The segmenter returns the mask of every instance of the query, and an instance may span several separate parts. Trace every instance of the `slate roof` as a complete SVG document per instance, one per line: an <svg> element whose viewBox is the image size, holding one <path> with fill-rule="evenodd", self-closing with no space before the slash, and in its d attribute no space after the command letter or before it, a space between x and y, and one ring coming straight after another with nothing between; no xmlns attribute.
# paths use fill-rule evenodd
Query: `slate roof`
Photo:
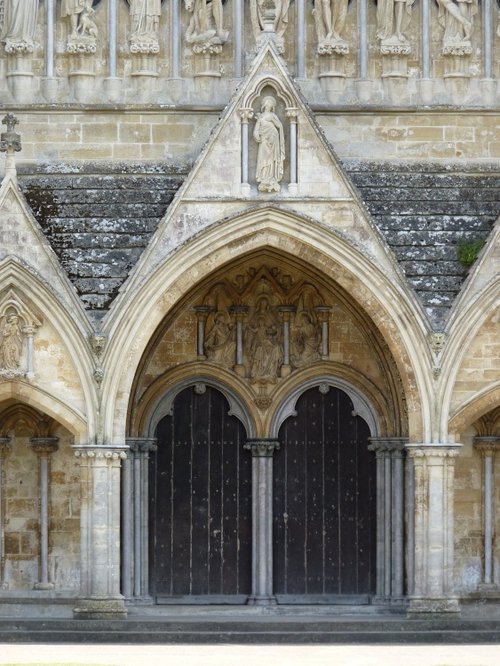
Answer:
<svg viewBox="0 0 500 666"><path fill-rule="evenodd" d="M460 166L431 164L374 163L357 161L344 163L344 167L354 183L373 218L394 253L409 282L421 300L435 329L440 329L467 273L457 259L457 245L462 240L486 239L500 213L500 165ZM37 219L68 274L87 310L97 319L103 316L150 239L187 172L185 168L177 170L166 164L147 168L128 165L122 170L115 167L114 173L66 173L40 170L36 173L19 173L19 183Z"/></svg>
<svg viewBox="0 0 500 666"><path fill-rule="evenodd" d="M458 260L458 246L461 241L486 240L496 219L500 216L500 164L456 165L445 165L429 162L424 163L368 162L355 161L343 163L346 169L378 227L394 253L410 284L415 289L435 329L441 329L451 306L467 274L467 270Z"/></svg>
<svg viewBox="0 0 500 666"><path fill-rule="evenodd" d="M128 173L98 174L66 173L20 174L18 178L21 189L86 308L97 320L105 314L127 276L148 243L185 176L174 172L170 173Z"/></svg>

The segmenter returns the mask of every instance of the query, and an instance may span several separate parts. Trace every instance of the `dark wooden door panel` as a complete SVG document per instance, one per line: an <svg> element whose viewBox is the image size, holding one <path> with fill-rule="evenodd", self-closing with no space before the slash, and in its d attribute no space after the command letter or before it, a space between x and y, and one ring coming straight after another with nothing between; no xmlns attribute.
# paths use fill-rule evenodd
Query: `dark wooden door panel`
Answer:
<svg viewBox="0 0 500 666"><path fill-rule="evenodd" d="M174 401L173 414L164 418L157 428L158 450L151 464L152 558L152 588L158 601L171 602L176 599L221 602L236 597L243 599L250 593L251 583L251 458L243 448L245 437L243 426L234 416L228 416L229 406L223 394L208 386L201 394L191 387L181 392Z"/></svg>
<svg viewBox="0 0 500 666"><path fill-rule="evenodd" d="M274 459L274 587L280 601L288 600L294 603L301 597L317 601L320 595L330 598L342 596L364 599L375 590L376 521L375 506L375 458L367 448L369 433L368 425L359 416L353 416L353 403L342 390L332 388L325 394L314 388L303 394L297 404L296 415L286 420L279 432L281 446Z"/></svg>

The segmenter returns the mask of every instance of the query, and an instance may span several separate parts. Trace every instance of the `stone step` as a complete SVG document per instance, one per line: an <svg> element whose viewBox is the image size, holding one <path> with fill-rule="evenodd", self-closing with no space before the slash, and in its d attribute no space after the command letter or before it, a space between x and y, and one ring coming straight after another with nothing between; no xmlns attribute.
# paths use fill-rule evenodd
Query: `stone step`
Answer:
<svg viewBox="0 0 500 666"><path fill-rule="evenodd" d="M200 621L194 618L177 621L169 621L145 616L140 620L136 618L121 621L91 620L0 620L0 642L47 643L141 643L218 644L222 643L243 644L405 644L489 644L500 643L500 621L447 619L372 618L328 620L311 617L306 620L292 620L288 618L266 617L231 620L226 618Z"/></svg>

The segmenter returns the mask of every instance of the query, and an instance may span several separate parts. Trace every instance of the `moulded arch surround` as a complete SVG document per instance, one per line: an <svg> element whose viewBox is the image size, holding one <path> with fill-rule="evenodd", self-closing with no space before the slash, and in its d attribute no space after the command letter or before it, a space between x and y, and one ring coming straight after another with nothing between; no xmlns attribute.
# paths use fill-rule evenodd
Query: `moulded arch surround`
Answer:
<svg viewBox="0 0 500 666"><path fill-rule="evenodd" d="M459 434L465 428L500 404L500 381L489 386L480 393L472 397L453 414L449 423L449 431L453 434Z"/></svg>
<svg viewBox="0 0 500 666"><path fill-rule="evenodd" d="M430 399L432 392L429 350L427 340L428 327L421 308L405 283L390 279L382 269L346 239L319 224L292 211L266 206L239 213L221 223L220 219L172 254L146 276L133 275L117 298L103 326L110 342L105 350L103 360L106 370L103 383L104 429L109 439L125 437L124 420L115 418L127 412L135 372L151 337L162 319L179 299L200 282L201 278L229 260L223 251L229 251L231 260L262 248L270 248L298 257L321 256L325 277L335 280L350 293L355 286L354 297L372 318L393 351L395 359L403 357L398 364L404 384L410 392L410 398L415 406L412 424L420 441L430 441L432 414Z"/></svg>
<svg viewBox="0 0 500 666"><path fill-rule="evenodd" d="M280 80L272 76L267 76L258 81L254 88L246 95L243 101L243 108L251 108L255 102L256 99L258 99L265 87L272 87L275 91L279 98L283 100L287 108L292 108L294 105L292 97L284 88Z"/></svg>
<svg viewBox="0 0 500 666"><path fill-rule="evenodd" d="M380 436L380 427L376 412L367 398L355 387L345 380L327 375L310 379L302 383L292 391L276 410L271 423L269 437L274 438L278 437L280 427L288 417L296 415L295 407L300 396L308 390L315 387L320 388L322 384L333 388L337 388L347 393L353 404L355 414L361 417L367 424L370 430L371 437L376 437Z"/></svg>
<svg viewBox="0 0 500 666"><path fill-rule="evenodd" d="M218 380L202 375L194 375L176 383L158 400L151 410L149 419L147 419L147 432L143 432L145 437L154 437L158 425L162 418L173 414L173 404L175 399L183 390L192 386L209 386L221 392L229 403L229 407L228 416L234 416L243 424L248 438L256 437L255 427L247 409L244 403L238 395L230 388Z"/></svg>
<svg viewBox="0 0 500 666"><path fill-rule="evenodd" d="M43 413L51 417L66 428L69 432L75 436L76 444L87 443L87 424L83 416L71 407L69 407L56 397L41 389L21 380L15 380L0 383L0 403L6 400L14 398L21 403L31 406Z"/></svg>

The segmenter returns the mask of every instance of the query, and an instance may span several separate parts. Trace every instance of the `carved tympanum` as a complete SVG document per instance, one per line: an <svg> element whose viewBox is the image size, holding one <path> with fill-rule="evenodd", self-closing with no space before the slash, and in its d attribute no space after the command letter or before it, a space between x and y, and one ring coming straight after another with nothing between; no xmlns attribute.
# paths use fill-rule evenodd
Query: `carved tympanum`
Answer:
<svg viewBox="0 0 500 666"><path fill-rule="evenodd" d="M262 267L258 270L252 269L245 275L239 275L235 281L225 280L214 285L195 309L198 314L209 312L206 316L206 334L202 343L205 357L208 361L236 371L245 376L253 383L260 385L272 383L289 372L320 360L322 345L322 323L326 306L318 288L307 282L294 279L275 268Z"/></svg>

